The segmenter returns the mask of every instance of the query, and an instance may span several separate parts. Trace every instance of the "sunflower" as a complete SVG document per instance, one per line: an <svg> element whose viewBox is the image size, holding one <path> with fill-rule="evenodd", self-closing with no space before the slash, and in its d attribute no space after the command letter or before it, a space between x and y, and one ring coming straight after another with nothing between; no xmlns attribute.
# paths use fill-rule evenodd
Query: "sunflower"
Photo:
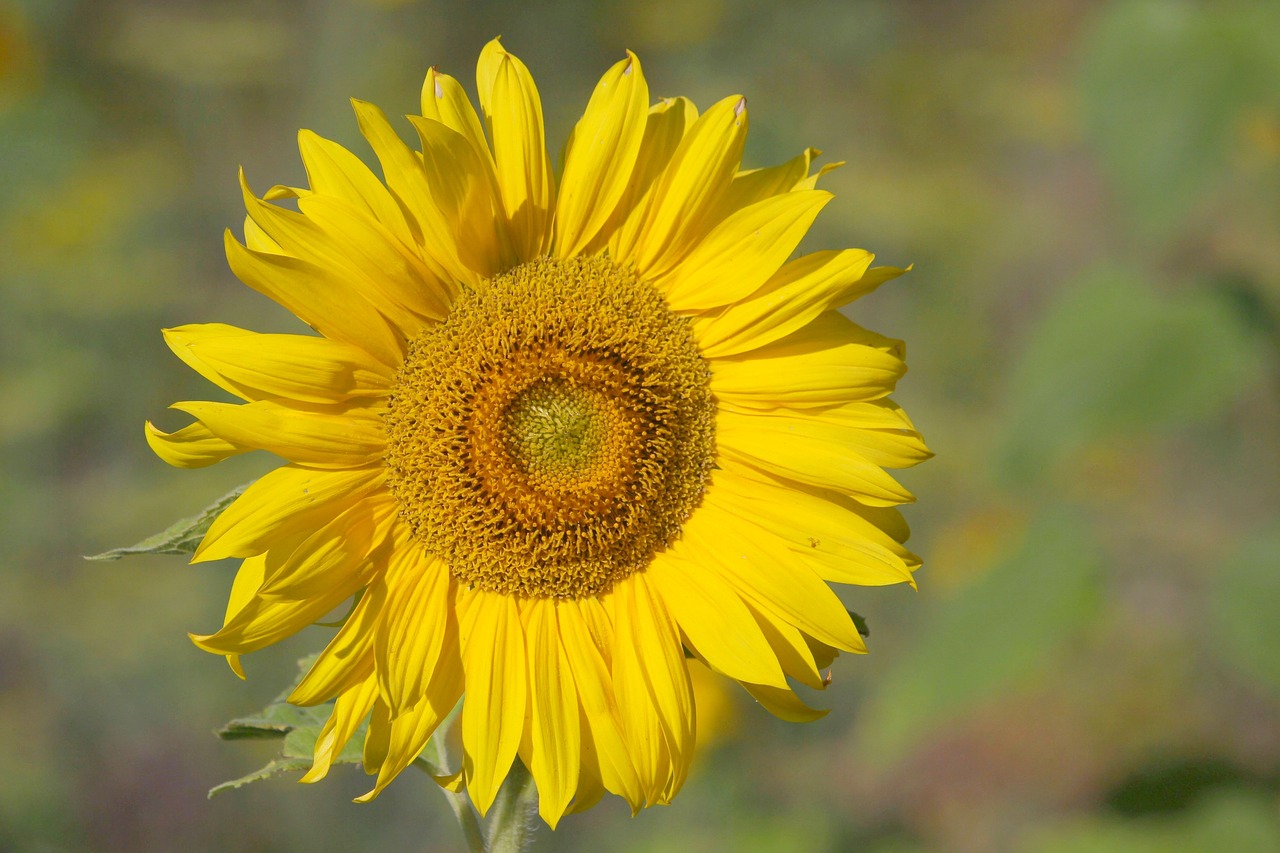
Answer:
<svg viewBox="0 0 1280 853"><path fill-rule="evenodd" d="M480 53L477 81L483 124L457 80L431 69L422 91L422 116L409 116L422 150L406 145L377 106L355 100L357 123L381 165L382 181L353 153L306 130L298 138L310 188L274 187L259 199L241 178L247 212L243 243L226 234L228 262L239 279L297 314L317 335L261 334L217 323L167 329L166 342L187 365L244 403L178 402L196 421L171 434L146 424L148 443L169 464L195 469L250 450L268 450L286 462L249 486L211 525L192 562L240 558L222 630L192 639L242 673L239 657L292 635L352 601L348 616L289 699L304 706L335 702L305 781L317 780L367 719L363 761L379 792L416 757L460 700L461 769L441 784L464 785L483 815L517 757L531 771L548 824L613 792L638 809L671 800L684 782L693 752L695 719L687 657L737 681L771 713L798 722L821 716L793 693L793 682L821 690L824 670L840 652L866 651L850 615L827 584L908 584L919 561L902 546L908 531L894 506L913 499L883 468L911 466L930 455L909 420L887 397L905 369L901 344L860 328L835 310L902 272L857 249L789 257L831 195L816 188L812 149L775 168L739 169L749 119L743 97L728 97L701 114L684 97L651 101L639 60L631 52L604 75L569 138L558 182L546 151L540 98L527 68L495 40Z"/></svg>

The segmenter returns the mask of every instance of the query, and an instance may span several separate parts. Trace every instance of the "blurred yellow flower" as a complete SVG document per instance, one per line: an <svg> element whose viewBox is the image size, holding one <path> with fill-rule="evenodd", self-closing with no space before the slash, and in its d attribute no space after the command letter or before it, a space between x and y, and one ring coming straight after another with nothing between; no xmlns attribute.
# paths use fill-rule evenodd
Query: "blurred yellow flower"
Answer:
<svg viewBox="0 0 1280 853"><path fill-rule="evenodd" d="M696 660L691 660L688 665L689 673L697 711L697 738L694 767L696 773L699 760L713 749L738 735L741 720L735 696L729 695L729 683Z"/></svg>
<svg viewBox="0 0 1280 853"><path fill-rule="evenodd" d="M913 465L930 455L908 419L887 397L905 369L900 344L859 328L834 310L903 271L876 266L865 250L821 251L787 261L831 194L815 189L811 150L778 167L739 171L748 118L743 97L728 97L701 114L683 97L652 104L639 60L630 53L602 77L571 137L558 181L546 152L540 98L526 67L494 40L480 54L477 82L485 129L457 80L431 70L423 87L422 116L410 116L423 150L406 147L378 107L355 101L358 124L381 163L385 184L348 150L304 130L299 141L310 189L274 187L259 199L245 186L244 244L227 234L226 250L235 275L304 319L320 336L258 334L218 323L168 329L166 339L181 360L244 403L178 402L196 422L171 434L145 426L154 452L178 467L201 467L252 449L272 451L287 462L252 485L210 527L193 561L241 558L222 630L193 640L230 661L298 632L354 596L352 612L289 700L302 706L336 700L305 781L319 779L365 718L364 762L378 793L414 759L461 698L462 769L443 784L464 784L483 815L517 755L536 780L541 816L550 824L612 791L636 809L672 799L685 779L693 751L694 706L685 651L742 685L771 712L794 721L821 716L798 699L786 679L822 689L821 672L842 651L865 651L851 618L826 583L909 583L918 560L900 545L908 533L894 506L912 498L883 468Z"/></svg>

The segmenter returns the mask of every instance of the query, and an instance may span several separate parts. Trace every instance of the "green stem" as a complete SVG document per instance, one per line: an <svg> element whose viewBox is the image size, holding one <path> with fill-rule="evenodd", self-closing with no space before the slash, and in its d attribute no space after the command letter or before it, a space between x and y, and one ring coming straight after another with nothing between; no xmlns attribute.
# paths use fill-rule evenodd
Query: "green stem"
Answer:
<svg viewBox="0 0 1280 853"><path fill-rule="evenodd" d="M470 853L486 853L487 849L477 814L465 790L457 793L441 788L451 809L463 832ZM429 741L426 749L430 757L425 760L420 759L414 762L430 775L444 774L447 758L443 742L443 732L438 731Z"/></svg>
<svg viewBox="0 0 1280 853"><path fill-rule="evenodd" d="M533 834L536 828L537 792L531 776L521 760L516 759L490 811L489 818L488 853L525 853L532 841Z"/></svg>

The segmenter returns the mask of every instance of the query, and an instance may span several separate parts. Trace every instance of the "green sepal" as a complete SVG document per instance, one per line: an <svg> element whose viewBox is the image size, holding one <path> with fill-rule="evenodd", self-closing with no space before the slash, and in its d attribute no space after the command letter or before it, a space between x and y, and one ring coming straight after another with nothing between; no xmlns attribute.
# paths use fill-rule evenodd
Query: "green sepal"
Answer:
<svg viewBox="0 0 1280 853"><path fill-rule="evenodd" d="M84 557L90 561L114 561L126 556L145 554L178 555L187 556L192 555L215 519L247 488L246 484L234 489L197 514L177 521L166 529L131 546L112 549L95 555Z"/></svg>

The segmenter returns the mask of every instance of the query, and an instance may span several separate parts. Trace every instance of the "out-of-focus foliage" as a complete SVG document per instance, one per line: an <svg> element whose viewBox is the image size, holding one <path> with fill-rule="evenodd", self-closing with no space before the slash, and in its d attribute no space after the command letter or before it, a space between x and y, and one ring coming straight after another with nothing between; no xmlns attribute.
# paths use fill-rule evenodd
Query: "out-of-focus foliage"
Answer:
<svg viewBox="0 0 1280 853"><path fill-rule="evenodd" d="M1220 566L1220 573L1212 599L1213 630L1219 645L1218 651L1244 674L1280 697L1280 620L1277 616L1275 602L1280 601L1280 565L1276 562L1280 549L1280 535L1273 529L1251 538L1228 554Z"/></svg>
<svg viewBox="0 0 1280 853"><path fill-rule="evenodd" d="M1232 851L1236 853L1270 853L1280 847L1280 820L1277 816L1274 798L1235 793L1211 796L1174 818L1125 820L1110 818L1085 819L1033 835L1026 849L1030 853L1169 853L1205 853L1209 851Z"/></svg>
<svg viewBox="0 0 1280 853"><path fill-rule="evenodd" d="M912 652L882 679L873 701L868 703L864 737L856 752L867 763L896 759L930 732L992 694L1042 680L1065 643L1081 635L1095 613L1098 595L1098 559L1090 528L1071 516L1047 515L1010 538L1022 544L994 568L950 596L935 602L931 613L922 614Z"/></svg>
<svg viewBox="0 0 1280 853"><path fill-rule="evenodd" d="M292 331L297 322L233 280L221 255L221 231L244 218L234 171L242 163L253 186L303 183L294 134L305 126L365 153L346 103L353 95L411 113L428 64L469 80L478 49L497 32L535 73L556 152L601 72L628 47L640 52L655 95L687 94L703 105L738 91L751 101L750 167L781 161L814 144L847 165L823 179L836 194L807 246L864 246L915 271L849 308L860 323L908 342L911 370L898 395L939 456L903 478L922 498L908 513L924 564L918 589L847 589L847 602L871 623L871 656L837 661L829 690L810 699L833 712L810 726L785 725L699 671L700 761L676 804L634 818L610 801L540 838L546 849L785 851L1268 851L1280 848L1280 546L1275 520L1280 494L1280 5L1246 0L740 1L319 0L187 3L152 0L0 0L0 774L0 850L461 849L447 806L425 774L409 774L370 806L349 804L371 784L352 766L306 788L276 777L206 800L207 789L279 757L282 742L219 741L210 731L267 704L333 630L315 627L282 648L246 658L247 683L185 638L219 624L234 567L158 556L89 564L78 557L139 539L268 469L250 454L201 472L172 472L146 451L142 421L178 427L163 407L210 391L165 350L159 328L206 320Z"/></svg>
<svg viewBox="0 0 1280 853"><path fill-rule="evenodd" d="M1082 48L1083 125L1109 178L1132 211L1138 230L1169 238L1206 197L1222 190L1221 173L1234 167L1241 154L1241 132L1250 122L1273 123L1280 101L1280 6L1270 3L1199 3L1188 0L1148 0L1118 3L1102 14Z"/></svg>
<svg viewBox="0 0 1280 853"><path fill-rule="evenodd" d="M1099 440L1136 431L1163 433L1219 416L1223 410L1259 383L1260 373L1259 343L1234 307L1209 288L1196 287L1188 293L1162 293L1150 285L1144 272L1135 270L1106 270L1079 276L1072 288L1062 291L1031 328L1029 341L1009 377L1005 442L1000 465L1013 482L1031 483L1053 464Z"/></svg>

